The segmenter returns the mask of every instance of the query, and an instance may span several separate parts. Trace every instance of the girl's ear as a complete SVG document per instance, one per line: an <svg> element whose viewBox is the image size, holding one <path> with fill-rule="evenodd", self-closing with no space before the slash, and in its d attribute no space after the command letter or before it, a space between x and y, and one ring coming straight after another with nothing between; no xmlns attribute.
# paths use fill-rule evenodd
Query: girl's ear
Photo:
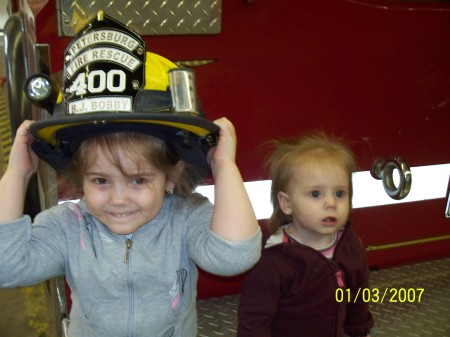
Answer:
<svg viewBox="0 0 450 337"><path fill-rule="evenodd" d="M283 212L283 213L287 215L291 215L292 214L292 210L291 208L288 194L282 191L280 191L277 193L277 197L280 208Z"/></svg>
<svg viewBox="0 0 450 337"><path fill-rule="evenodd" d="M180 160L176 164L170 175L168 177L166 184L166 190L169 191L173 191L177 182L183 171L185 167L185 166L184 162Z"/></svg>

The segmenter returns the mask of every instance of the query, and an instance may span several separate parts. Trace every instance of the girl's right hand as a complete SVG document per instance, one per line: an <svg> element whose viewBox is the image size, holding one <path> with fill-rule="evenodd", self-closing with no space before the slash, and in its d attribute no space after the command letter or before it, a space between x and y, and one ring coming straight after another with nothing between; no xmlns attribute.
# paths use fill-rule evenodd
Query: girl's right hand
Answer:
<svg viewBox="0 0 450 337"><path fill-rule="evenodd" d="M30 132L29 128L33 121L29 120L25 120L19 127L16 132L16 134L11 150L9 157L7 170L9 171L12 170L16 174L28 179L37 171L39 164L39 159L36 155L31 148L31 144L34 139Z"/></svg>
<svg viewBox="0 0 450 337"><path fill-rule="evenodd" d="M34 138L31 134L29 128L32 123L30 120L26 120L17 129L9 157L8 165L6 170L0 180L0 222L9 221L20 218L23 214L26 194L28 183L32 175L37 171L39 164L39 160L37 156L31 148L31 144Z"/></svg>

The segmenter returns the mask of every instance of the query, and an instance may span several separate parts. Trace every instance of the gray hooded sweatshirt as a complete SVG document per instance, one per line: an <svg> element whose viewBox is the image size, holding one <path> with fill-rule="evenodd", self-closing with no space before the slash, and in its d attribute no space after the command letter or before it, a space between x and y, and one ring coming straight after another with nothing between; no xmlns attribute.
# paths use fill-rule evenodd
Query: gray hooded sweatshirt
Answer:
<svg viewBox="0 0 450 337"><path fill-rule="evenodd" d="M83 200L78 203L65 203L41 212L32 223L28 215L16 220L0 224L0 287L14 287L35 284L59 275L64 275L71 289L72 308L70 315L69 337L193 337L197 335L196 306L197 282L198 274L196 265L209 272L226 276L244 272L256 263L260 255L261 234L258 230L250 239L240 242L225 240L209 230L213 208L209 202L194 204L186 199L169 195L164 201L162 209L154 219L138 229L131 236L117 235L89 214Z"/></svg>

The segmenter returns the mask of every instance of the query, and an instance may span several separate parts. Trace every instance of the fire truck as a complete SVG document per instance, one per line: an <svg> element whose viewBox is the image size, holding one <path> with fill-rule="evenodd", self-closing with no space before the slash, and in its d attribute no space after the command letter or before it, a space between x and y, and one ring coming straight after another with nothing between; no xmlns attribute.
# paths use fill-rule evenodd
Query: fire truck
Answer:
<svg viewBox="0 0 450 337"><path fill-rule="evenodd" d="M195 71L197 91L207 118L212 120L226 115L235 125L238 137L237 161L261 227L271 213L270 184L264 164L265 154L263 144L270 139L291 138L304 132L318 129L343 137L350 145L356 156L358 166L353 178L354 189L352 221L367 251L370 268L374 270L450 257L450 207L449 190L450 158L450 2L445 0L374 0L272 1L262 0L138 1L8 0L1 3L3 42L2 62L1 147L2 170L6 167L9 151L15 130L23 119L45 119L47 112L27 102L23 88L26 79L33 74L42 72L60 80L65 48L80 28L101 10L130 27L144 38L148 50ZM53 187L57 175L44 165L30 185L26 211L34 214L59 202L62 193ZM242 277L222 278L201 271L198 287L200 300L239 293ZM214 185L201 186L200 191L211 198ZM59 280L52 283L52 288L62 290Z"/></svg>

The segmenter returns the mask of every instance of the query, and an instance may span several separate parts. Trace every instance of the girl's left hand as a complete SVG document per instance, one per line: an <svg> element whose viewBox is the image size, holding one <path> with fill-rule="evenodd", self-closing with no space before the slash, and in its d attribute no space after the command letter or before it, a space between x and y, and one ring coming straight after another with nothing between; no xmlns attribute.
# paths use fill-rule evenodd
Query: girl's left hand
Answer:
<svg viewBox="0 0 450 337"><path fill-rule="evenodd" d="M214 180L214 210L211 222L211 230L226 240L237 241L247 240L256 233L259 227L252 205L245 188L243 180L236 162L237 137L233 124L226 118L221 118L213 122L219 126L219 137L217 145L209 150L208 155L208 161L211 167ZM258 257L260 248L258 248Z"/></svg>
<svg viewBox="0 0 450 337"><path fill-rule="evenodd" d="M217 145L211 148L208 153L208 162L213 170L224 161L230 161L234 163L236 155L237 138L234 126L227 118L223 117L222 118L215 120L214 123L219 126L219 137Z"/></svg>

